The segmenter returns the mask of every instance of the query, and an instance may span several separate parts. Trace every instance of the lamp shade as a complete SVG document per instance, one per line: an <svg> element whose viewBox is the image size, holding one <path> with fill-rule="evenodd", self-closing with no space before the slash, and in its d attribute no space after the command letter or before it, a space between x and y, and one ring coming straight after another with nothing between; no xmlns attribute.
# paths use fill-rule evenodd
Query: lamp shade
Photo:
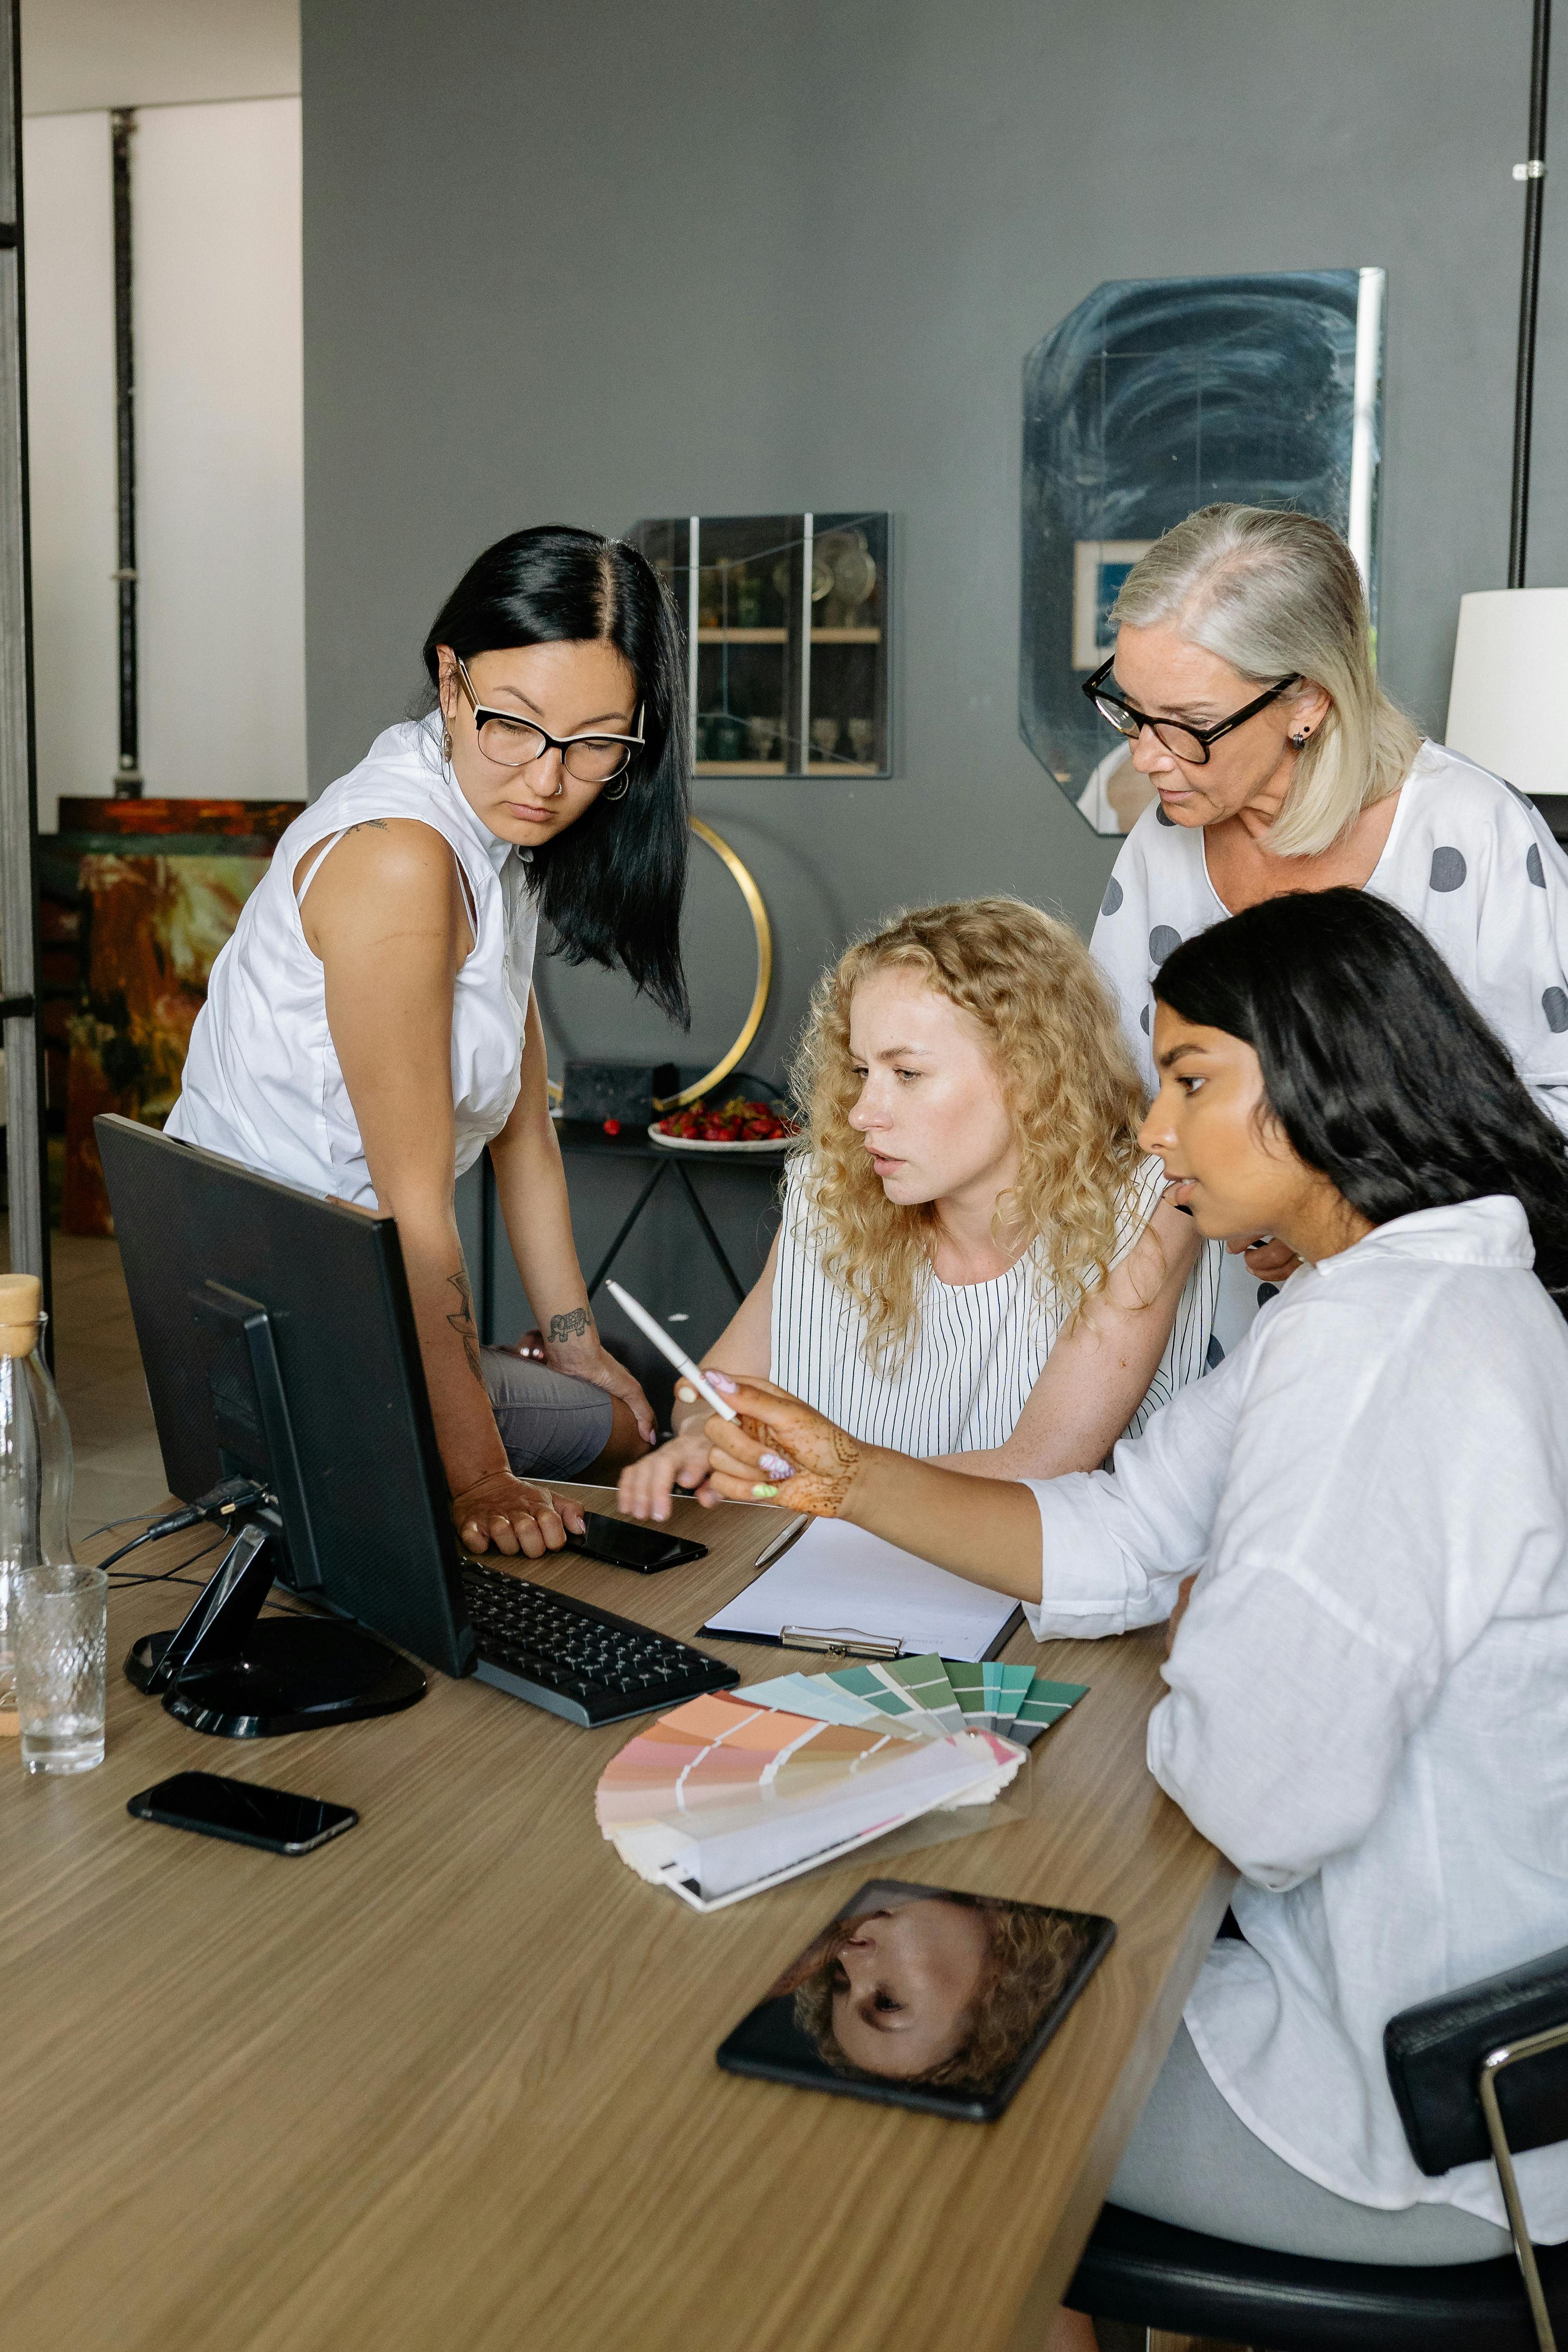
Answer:
<svg viewBox="0 0 1568 2352"><path fill-rule="evenodd" d="M1462 596L1446 730L1447 746L1531 794L1568 794L1568 736L1560 713L1568 682L1568 587L1476 592Z"/></svg>

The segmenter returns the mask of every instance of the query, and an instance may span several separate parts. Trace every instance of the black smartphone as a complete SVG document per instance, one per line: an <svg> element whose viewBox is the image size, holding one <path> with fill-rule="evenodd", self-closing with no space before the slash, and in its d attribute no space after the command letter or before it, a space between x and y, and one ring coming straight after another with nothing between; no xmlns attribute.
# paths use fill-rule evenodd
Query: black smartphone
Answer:
<svg viewBox="0 0 1568 2352"><path fill-rule="evenodd" d="M865 1885L783 1973L716 2053L726 2071L970 2121L991 2121L1004 2110L1114 1940L1114 1925L1099 1916L891 1879Z"/></svg>
<svg viewBox="0 0 1568 2352"><path fill-rule="evenodd" d="M132 1816L290 1855L306 1853L354 1826L360 1816L349 1807L200 1770L179 1773L129 1800L127 1810Z"/></svg>
<svg viewBox="0 0 1568 2352"><path fill-rule="evenodd" d="M653 1573L707 1556L707 1547L659 1529L642 1527L592 1512L585 1512L582 1536L569 1535L567 1548L607 1563L643 1573Z"/></svg>

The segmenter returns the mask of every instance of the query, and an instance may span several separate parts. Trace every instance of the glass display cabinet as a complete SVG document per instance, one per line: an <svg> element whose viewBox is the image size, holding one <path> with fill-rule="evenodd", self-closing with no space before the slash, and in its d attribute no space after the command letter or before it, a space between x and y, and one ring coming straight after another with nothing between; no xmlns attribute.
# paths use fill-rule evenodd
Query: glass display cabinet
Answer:
<svg viewBox="0 0 1568 2352"><path fill-rule="evenodd" d="M698 775L781 776L880 776L889 774L888 703L889 516L884 512L645 519L628 534L672 587L685 624L695 769Z"/></svg>

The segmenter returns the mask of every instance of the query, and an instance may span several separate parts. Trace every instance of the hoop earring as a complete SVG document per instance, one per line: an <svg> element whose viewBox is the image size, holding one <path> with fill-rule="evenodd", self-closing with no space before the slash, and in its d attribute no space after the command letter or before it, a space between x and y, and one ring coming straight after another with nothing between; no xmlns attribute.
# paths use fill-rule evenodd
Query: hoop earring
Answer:
<svg viewBox="0 0 1568 2352"><path fill-rule="evenodd" d="M601 797L603 802L618 803L625 798L630 785L629 776L622 784L620 790L613 793L607 791L601 793Z"/></svg>

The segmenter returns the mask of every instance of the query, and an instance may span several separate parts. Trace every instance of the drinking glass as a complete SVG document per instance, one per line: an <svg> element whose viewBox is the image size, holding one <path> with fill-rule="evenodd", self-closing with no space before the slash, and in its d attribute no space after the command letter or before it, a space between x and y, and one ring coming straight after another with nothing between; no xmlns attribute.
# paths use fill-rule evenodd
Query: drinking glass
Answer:
<svg viewBox="0 0 1568 2352"><path fill-rule="evenodd" d="M16 1625L16 1677L22 1761L31 1773L72 1774L89 1769L104 1761L105 1734L108 1578L100 1569L65 1563L45 1563L20 1570Z"/></svg>

